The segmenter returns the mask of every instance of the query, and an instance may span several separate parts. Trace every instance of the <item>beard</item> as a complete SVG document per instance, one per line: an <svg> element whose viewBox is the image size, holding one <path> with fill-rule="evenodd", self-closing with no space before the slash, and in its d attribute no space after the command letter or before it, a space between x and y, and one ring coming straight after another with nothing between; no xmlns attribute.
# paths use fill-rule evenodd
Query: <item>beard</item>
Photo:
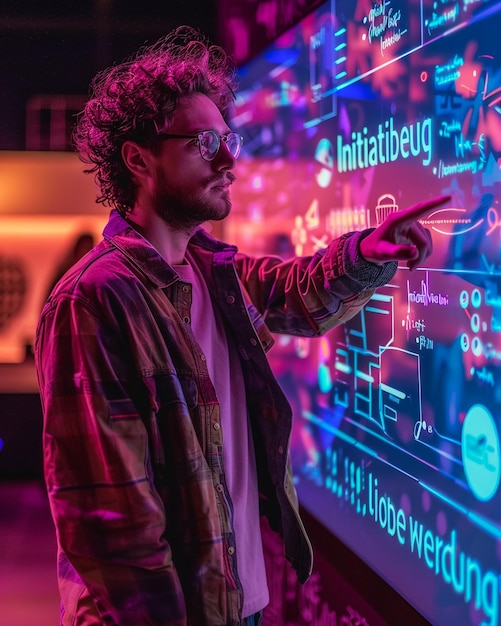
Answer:
<svg viewBox="0 0 501 626"><path fill-rule="evenodd" d="M159 185L153 197L153 205L157 214L170 226L176 230L191 231L203 223L211 220L218 221L227 217L231 210L232 205L228 185L233 183L237 177L231 172L209 177L202 182L201 188L209 190L206 195L197 191L179 193L174 190L169 189L164 185ZM211 188L221 188L219 194L216 190L218 198L211 198Z"/></svg>

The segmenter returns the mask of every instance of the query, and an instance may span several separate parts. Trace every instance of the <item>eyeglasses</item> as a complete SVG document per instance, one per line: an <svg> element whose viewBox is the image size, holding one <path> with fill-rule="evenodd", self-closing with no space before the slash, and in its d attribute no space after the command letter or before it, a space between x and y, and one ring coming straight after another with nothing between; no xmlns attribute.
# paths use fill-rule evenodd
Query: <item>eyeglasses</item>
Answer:
<svg viewBox="0 0 501 626"><path fill-rule="evenodd" d="M243 138L237 132L230 132L224 135L220 135L216 132L212 130L206 130L194 135L160 133L156 135L156 138L161 141L173 138L197 139L199 150L203 159L207 161L212 161L218 153L221 144L221 140L225 142L227 148L231 155L236 159L240 154L243 143Z"/></svg>

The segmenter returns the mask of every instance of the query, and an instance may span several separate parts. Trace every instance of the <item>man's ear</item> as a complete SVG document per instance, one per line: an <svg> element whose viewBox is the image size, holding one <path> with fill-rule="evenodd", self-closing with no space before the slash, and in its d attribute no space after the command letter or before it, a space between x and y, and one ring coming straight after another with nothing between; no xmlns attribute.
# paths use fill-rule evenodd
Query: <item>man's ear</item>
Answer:
<svg viewBox="0 0 501 626"><path fill-rule="evenodd" d="M139 179L147 175L149 170L147 154L146 153L146 149L132 141L128 140L122 145L121 152L123 160L128 169Z"/></svg>

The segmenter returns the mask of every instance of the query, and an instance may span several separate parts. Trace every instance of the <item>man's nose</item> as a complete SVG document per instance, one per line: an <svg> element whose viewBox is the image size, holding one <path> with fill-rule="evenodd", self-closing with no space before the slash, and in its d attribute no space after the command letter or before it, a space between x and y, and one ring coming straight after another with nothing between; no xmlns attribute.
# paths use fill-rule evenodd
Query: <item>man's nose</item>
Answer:
<svg viewBox="0 0 501 626"><path fill-rule="evenodd" d="M232 169L235 167L237 159L232 155L225 140L221 140L218 152L212 162L214 169L218 170L223 170Z"/></svg>

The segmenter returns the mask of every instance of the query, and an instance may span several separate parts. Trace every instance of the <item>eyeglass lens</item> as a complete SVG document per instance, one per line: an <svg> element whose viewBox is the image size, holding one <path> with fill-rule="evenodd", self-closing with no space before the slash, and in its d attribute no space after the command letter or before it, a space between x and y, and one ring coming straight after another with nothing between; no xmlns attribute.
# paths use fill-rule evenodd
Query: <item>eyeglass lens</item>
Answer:
<svg viewBox="0 0 501 626"><path fill-rule="evenodd" d="M207 160L213 160L216 156L219 149L221 140L225 141L227 147L231 155L235 158L239 156L241 145L241 136L232 132L225 136L220 137L215 131L206 131L199 134L199 141L201 156Z"/></svg>

